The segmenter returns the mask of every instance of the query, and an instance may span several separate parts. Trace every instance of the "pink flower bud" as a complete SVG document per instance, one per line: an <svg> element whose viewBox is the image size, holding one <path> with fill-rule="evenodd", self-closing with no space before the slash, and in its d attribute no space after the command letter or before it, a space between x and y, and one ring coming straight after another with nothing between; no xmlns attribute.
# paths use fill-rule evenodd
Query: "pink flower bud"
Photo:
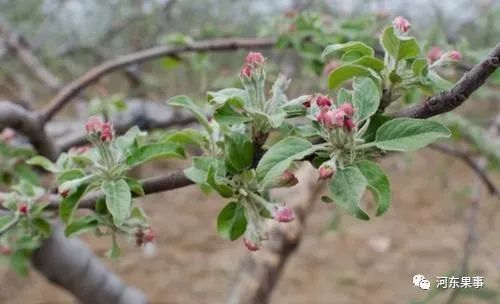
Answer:
<svg viewBox="0 0 500 304"><path fill-rule="evenodd" d="M9 256L12 252L12 251L11 247L10 247L6 245L0 245L0 254L1 254L5 256Z"/></svg>
<svg viewBox="0 0 500 304"><path fill-rule="evenodd" d="M410 22L408 20L401 16L397 16L393 21L393 27L397 30L402 33L407 33L409 30L411 26Z"/></svg>
<svg viewBox="0 0 500 304"><path fill-rule="evenodd" d="M341 65L339 61L335 60L333 60L328 63L328 64L324 66L323 73L323 75L328 75L334 70Z"/></svg>
<svg viewBox="0 0 500 304"><path fill-rule="evenodd" d="M259 66L263 64L265 59L261 53L259 52L249 52L245 59L245 61L246 65L253 66Z"/></svg>
<svg viewBox="0 0 500 304"><path fill-rule="evenodd" d="M85 128L88 134L94 134L101 131L103 123L101 119L100 118L96 116L93 116L89 118L85 126Z"/></svg>
<svg viewBox="0 0 500 304"><path fill-rule="evenodd" d="M28 205L26 203L22 203L18 206L18 210L21 214L26 215L28 212Z"/></svg>
<svg viewBox="0 0 500 304"><path fill-rule="evenodd" d="M278 221L279 222L290 222L294 220L295 218L295 214L292 208L287 207L283 206L281 206L277 208L274 213L274 219Z"/></svg>
<svg viewBox="0 0 500 304"><path fill-rule="evenodd" d="M335 174L335 168L330 165L331 164L326 163L319 167L319 178L320 180L329 179Z"/></svg>
<svg viewBox="0 0 500 304"><path fill-rule="evenodd" d="M281 175L280 180L280 185L287 186L285 187L290 187L294 186L298 183L298 179L297 178L293 172L289 170L287 170Z"/></svg>
<svg viewBox="0 0 500 304"><path fill-rule="evenodd" d="M148 228L144 230L144 240L146 243L153 242L155 239L155 235L152 229L150 228Z"/></svg>
<svg viewBox="0 0 500 304"><path fill-rule="evenodd" d="M340 110L336 110L338 111L334 111L334 119L331 127L343 127L346 116L347 116L345 112Z"/></svg>
<svg viewBox="0 0 500 304"><path fill-rule="evenodd" d="M330 107L332 105L332 101L327 97L329 96L322 95L318 95L316 99L316 104L320 107Z"/></svg>
<svg viewBox="0 0 500 304"><path fill-rule="evenodd" d="M432 64L434 62L441 58L442 54L443 53L441 48L437 47L433 46L435 47L431 47L427 54L427 57Z"/></svg>
<svg viewBox="0 0 500 304"><path fill-rule="evenodd" d="M88 151L90 148L89 146L85 145L86 146L81 146L76 149L77 154L82 154Z"/></svg>
<svg viewBox="0 0 500 304"><path fill-rule="evenodd" d="M7 143L11 141L15 136L16 133L13 129L9 128L4 128L1 134L0 135L0 140L2 140L6 142Z"/></svg>
<svg viewBox="0 0 500 304"><path fill-rule="evenodd" d="M102 142L111 141L113 138L114 133L112 125L110 122L107 122L102 124L101 134L101 138L100 138Z"/></svg>
<svg viewBox="0 0 500 304"><path fill-rule="evenodd" d="M352 119L350 118L345 118L344 122L344 126L347 132L351 132L354 128L355 130L356 125Z"/></svg>
<svg viewBox="0 0 500 304"><path fill-rule="evenodd" d="M243 78L248 77L246 78L251 78L253 73L252 68L248 65L244 65L240 72L240 77Z"/></svg>
<svg viewBox="0 0 500 304"><path fill-rule="evenodd" d="M346 116L351 117L353 116L355 111L353 105L351 103L347 102L346 102L339 107L339 111L345 112Z"/></svg>
<svg viewBox="0 0 500 304"><path fill-rule="evenodd" d="M461 53L459 51L454 50L446 52L443 56L446 56L447 59L454 61L460 61L462 57Z"/></svg>
<svg viewBox="0 0 500 304"><path fill-rule="evenodd" d="M259 244L255 242L252 242L252 241L245 238L243 238L243 240L244 244L249 251L258 251L260 248Z"/></svg>
<svg viewBox="0 0 500 304"><path fill-rule="evenodd" d="M311 103L313 98L312 96L309 96L305 102L302 103L304 104L302 104L305 108L309 108L311 107Z"/></svg>

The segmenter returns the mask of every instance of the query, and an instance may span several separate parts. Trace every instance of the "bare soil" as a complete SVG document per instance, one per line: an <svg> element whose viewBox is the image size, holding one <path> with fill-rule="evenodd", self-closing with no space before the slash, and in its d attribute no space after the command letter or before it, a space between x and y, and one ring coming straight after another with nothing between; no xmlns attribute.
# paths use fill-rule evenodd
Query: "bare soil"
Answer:
<svg viewBox="0 0 500 304"><path fill-rule="evenodd" d="M459 161L445 157L433 151L425 151L405 156L399 155L385 159L381 165L388 171L394 190L392 206L384 216L364 222L343 215L337 230L328 230L334 207L318 202L309 218L303 241L298 250L291 258L273 295L271 303L281 304L332 303L411 303L425 298L429 293L413 286L411 277L418 273L425 275L435 288L437 276L443 276L457 269L461 263L467 230L466 223L474 177L468 168ZM224 303L241 257L247 253L240 241L228 242L218 237L215 230L215 219L224 201L215 196L205 196L195 185L166 193L152 195L140 200L150 216L158 237L156 257L148 258L130 242L123 240L124 256L117 261L102 258L107 265L127 282L143 290L154 303ZM500 239L495 232L498 228L498 201L490 197L484 190L478 226L479 243L471 261L471 275L485 276L486 288L498 291L500 275ZM32 270L28 278L21 278L0 265L0 302L16 304L74 303L73 299L63 290L46 282L44 278ZM87 236L86 240L98 255L103 256L110 244L110 240ZM472 297L461 297L454 303L498 303L493 298L486 302ZM440 292L432 303L444 303L448 296L447 292ZM166 168L156 168L147 173L162 173Z"/></svg>

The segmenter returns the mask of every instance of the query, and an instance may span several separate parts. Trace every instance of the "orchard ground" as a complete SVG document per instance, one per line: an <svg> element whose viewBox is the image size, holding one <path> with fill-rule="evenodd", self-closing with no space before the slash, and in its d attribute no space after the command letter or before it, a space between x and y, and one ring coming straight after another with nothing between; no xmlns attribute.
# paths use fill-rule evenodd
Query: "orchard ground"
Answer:
<svg viewBox="0 0 500 304"><path fill-rule="evenodd" d="M318 202L308 220L306 232L298 252L290 259L270 303L408 303L412 299L421 299L428 293L412 285L412 275L419 273L424 274L435 288L435 278L456 269L461 261L466 233L465 226L473 177L471 171L460 162L427 149L421 152L390 157L382 161L382 166L388 170L395 191L392 207L383 217L366 222L343 216L337 231L328 231L333 207ZM223 240L216 234L215 220L223 202L214 195L207 197L195 186L144 197L141 203L151 217L157 236L157 257L146 259L140 250L124 240L124 256L116 262L104 258L105 262L127 282L140 288L150 297L151 303L224 303L241 258L247 252L241 241L231 242ZM480 242L471 262L472 275L484 275L486 287L498 290L500 275L500 261L496 255L500 248L500 240L494 231L500 224L498 202L483 194L478 227ZM73 303L72 297L48 282L33 270L27 279L19 278L2 264L0 284L0 302L16 304ZM98 255L104 255L110 240L86 236L87 240ZM185 164L170 162L160 169L145 168L148 172L157 174ZM458 303L476 303L471 299Z"/></svg>

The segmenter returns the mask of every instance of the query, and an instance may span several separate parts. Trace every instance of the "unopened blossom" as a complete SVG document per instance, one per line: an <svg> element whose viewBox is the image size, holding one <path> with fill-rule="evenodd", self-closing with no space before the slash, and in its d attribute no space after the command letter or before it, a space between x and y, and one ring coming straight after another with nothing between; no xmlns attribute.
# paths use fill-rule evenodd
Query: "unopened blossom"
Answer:
<svg viewBox="0 0 500 304"><path fill-rule="evenodd" d="M352 104L348 102L346 102L339 107L339 111L344 112L346 116L351 117L353 116L355 112L354 108Z"/></svg>
<svg viewBox="0 0 500 304"><path fill-rule="evenodd" d="M340 62L336 60L333 60L324 66L323 71L323 75L328 75L334 70L340 66L341 64Z"/></svg>
<svg viewBox="0 0 500 304"><path fill-rule="evenodd" d="M344 111L340 110L336 110L335 112L334 110L334 119L332 125L329 127L343 127L345 119L346 119L347 115Z"/></svg>
<svg viewBox="0 0 500 304"><path fill-rule="evenodd" d="M2 140L8 143L9 142L14 138L16 133L13 129L9 128L4 128L1 134L0 135L0 140Z"/></svg>
<svg viewBox="0 0 500 304"><path fill-rule="evenodd" d="M348 117L347 116L344 120L344 128L349 132L351 132L354 128L355 130L356 125L353 120L352 118Z"/></svg>
<svg viewBox="0 0 500 304"><path fill-rule="evenodd" d="M28 212L28 205L26 203L22 203L18 206L18 210L21 214L26 215Z"/></svg>
<svg viewBox="0 0 500 304"><path fill-rule="evenodd" d="M332 102L328 96L322 95L318 95L316 99L316 103L320 108L325 107L330 107L332 104Z"/></svg>
<svg viewBox="0 0 500 304"><path fill-rule="evenodd" d="M149 243L153 242L155 240L155 236L154 231L150 228L148 228L144 229L140 228L135 232L136 245L139 246Z"/></svg>
<svg viewBox="0 0 500 304"><path fill-rule="evenodd" d="M4 245L0 245L0 254L1 254L5 256L7 256L11 254L12 252L12 250L10 246Z"/></svg>
<svg viewBox="0 0 500 304"><path fill-rule="evenodd" d="M244 65L240 72L240 77L243 78L248 77L246 78L251 78L253 73L251 66L247 65Z"/></svg>
<svg viewBox="0 0 500 304"><path fill-rule="evenodd" d="M461 53L459 51L453 50L451 51L449 51L444 54L443 53L443 58L446 59L453 61L460 61L462 57Z"/></svg>
<svg viewBox="0 0 500 304"><path fill-rule="evenodd" d="M259 66L263 64L265 59L263 55L259 52L249 52L246 57L245 60L246 65L248 65L252 67L257 66Z"/></svg>
<svg viewBox="0 0 500 304"><path fill-rule="evenodd" d="M297 178L293 172L289 170L287 170L281 175L280 180L280 185L287 187L291 187L296 185L298 183L298 179Z"/></svg>
<svg viewBox="0 0 500 304"><path fill-rule="evenodd" d="M101 119L100 118L96 116L93 116L89 118L85 126L85 128L88 134L94 134L101 131L103 123Z"/></svg>
<svg viewBox="0 0 500 304"><path fill-rule="evenodd" d="M401 33L407 33L409 30L411 26L410 22L405 18L401 16L397 16L393 21L393 27Z"/></svg>
<svg viewBox="0 0 500 304"><path fill-rule="evenodd" d="M325 163L319 167L319 178L320 180L329 179L335 174L335 168L329 163Z"/></svg>
<svg viewBox="0 0 500 304"><path fill-rule="evenodd" d="M427 53L427 57L430 62L432 63L440 59L443 53L442 49L438 47L434 46L435 47L431 47Z"/></svg>
<svg viewBox="0 0 500 304"><path fill-rule="evenodd" d="M258 242L254 242L246 238L243 238L243 240L244 244L249 251L258 251L260 248L260 244Z"/></svg>
<svg viewBox="0 0 500 304"><path fill-rule="evenodd" d="M294 220L295 218L295 214L292 208L284 206L279 206L274 212L274 216L273 214L274 219L278 221L279 222L290 222Z"/></svg>
<svg viewBox="0 0 500 304"><path fill-rule="evenodd" d="M110 122L102 123L101 136L100 138L102 142L111 141L113 138L114 133L112 125Z"/></svg>
<svg viewBox="0 0 500 304"><path fill-rule="evenodd" d="M306 108L310 108L311 106L311 105L313 98L314 97L310 96L301 104Z"/></svg>

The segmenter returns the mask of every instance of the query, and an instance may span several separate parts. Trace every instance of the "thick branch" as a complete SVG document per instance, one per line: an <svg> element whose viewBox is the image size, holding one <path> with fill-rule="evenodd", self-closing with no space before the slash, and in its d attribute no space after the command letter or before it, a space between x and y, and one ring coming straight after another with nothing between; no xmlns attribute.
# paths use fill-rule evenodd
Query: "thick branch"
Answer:
<svg viewBox="0 0 500 304"><path fill-rule="evenodd" d="M47 136L41 123L40 118L36 113L28 111L19 105L5 101L0 101L0 130L7 127L17 130L24 134L30 141L36 150L42 155L52 160L56 160L57 156L55 147L51 139Z"/></svg>
<svg viewBox="0 0 500 304"><path fill-rule="evenodd" d="M91 250L81 241L76 238L66 238L63 233L62 228L57 224L53 226L54 231L49 239L45 240L40 248L35 251L32 258L32 265L52 283L62 287L72 293L81 303L106 304L110 303L123 304L143 304L147 303L147 299L139 290L128 286L107 268L96 258Z"/></svg>
<svg viewBox="0 0 500 304"><path fill-rule="evenodd" d="M473 67L470 71L465 73L459 81L450 89L429 98L423 103L406 108L391 114L391 116L398 117L403 117L426 118L430 117L450 111L461 105L471 94L483 85L489 76L491 76L500 65L500 42L490 53L488 57Z"/></svg>
<svg viewBox="0 0 500 304"><path fill-rule="evenodd" d="M194 42L184 46L175 47L165 46L161 46L118 57L103 63L91 69L79 78L65 86L43 110L42 120L44 123L49 120L83 89L96 81L101 77L120 68L158 58L168 56L172 56L187 52L200 52L209 51L216 52L240 49L266 48L274 46L276 39L268 38L235 38L231 39L219 39Z"/></svg>

